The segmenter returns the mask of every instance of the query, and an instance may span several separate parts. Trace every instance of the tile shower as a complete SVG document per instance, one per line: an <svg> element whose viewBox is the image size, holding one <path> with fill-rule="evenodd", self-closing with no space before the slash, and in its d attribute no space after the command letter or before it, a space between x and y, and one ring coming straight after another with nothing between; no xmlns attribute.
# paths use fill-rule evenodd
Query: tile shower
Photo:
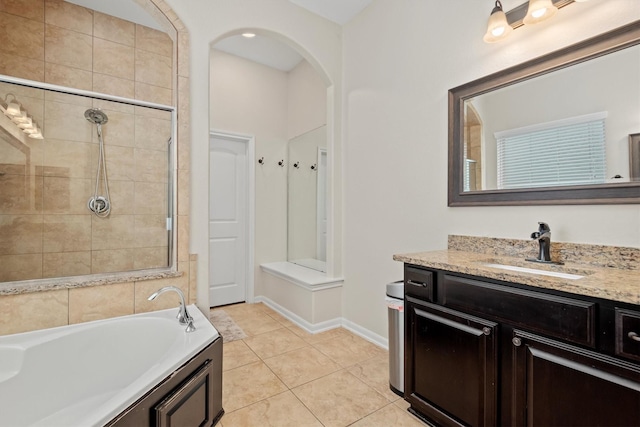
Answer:
<svg viewBox="0 0 640 427"><path fill-rule="evenodd" d="M169 142L172 128L171 111L91 98L0 82L0 96L4 99L11 93L42 127L44 139L17 138L0 128L0 277L0 281L10 281L124 271L169 266L169 234L167 230L169 167ZM100 108L109 118L102 128L111 206L110 216L101 219L87 208L88 199L94 195L99 155L99 140L95 125L85 119L84 114L88 108ZM105 189L101 178L100 189Z"/></svg>
<svg viewBox="0 0 640 427"><path fill-rule="evenodd" d="M175 301L168 297L150 304L146 297L161 286L178 285L193 304L196 300L197 272L197 254L189 254L189 185L190 177L189 86L189 38L183 23L163 0L136 0L160 24L160 31L60 0L0 0L0 75L158 104L173 106L178 113L174 124L176 160L173 166L175 187L173 195L175 239L172 268L111 273L2 283L0 287L0 335L26 331L161 309L175 306ZM119 105L95 100L94 106L108 110L110 124L115 124ZM96 165L92 164L91 182L95 179ZM114 190L110 187L113 204L117 203ZM105 131L105 140L108 158L109 143ZM117 127L110 128L111 138ZM82 107L80 114L90 107ZM141 115L134 107L134 115ZM83 119L83 125L91 125Z"/></svg>

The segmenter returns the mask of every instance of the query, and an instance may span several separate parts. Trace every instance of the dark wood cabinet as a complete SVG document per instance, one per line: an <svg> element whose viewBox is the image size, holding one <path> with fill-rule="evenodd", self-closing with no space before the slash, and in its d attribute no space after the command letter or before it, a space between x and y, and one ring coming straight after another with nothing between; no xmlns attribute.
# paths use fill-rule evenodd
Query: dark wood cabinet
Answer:
<svg viewBox="0 0 640 427"><path fill-rule="evenodd" d="M513 383L512 426L636 426L640 424L640 369L636 365L607 356L521 331L515 331L512 341L514 379Z"/></svg>
<svg viewBox="0 0 640 427"><path fill-rule="evenodd" d="M640 311L633 305L460 274L405 265L405 398L410 404L410 411L435 426L640 426L640 342L635 339L640 332Z"/></svg>
<svg viewBox="0 0 640 427"><path fill-rule="evenodd" d="M417 406L418 412L442 424L461 425L494 426L496 422L497 384L497 324L492 322L432 304L422 303L408 296L406 309L411 332L408 361L405 365L405 387L410 390L413 405Z"/></svg>

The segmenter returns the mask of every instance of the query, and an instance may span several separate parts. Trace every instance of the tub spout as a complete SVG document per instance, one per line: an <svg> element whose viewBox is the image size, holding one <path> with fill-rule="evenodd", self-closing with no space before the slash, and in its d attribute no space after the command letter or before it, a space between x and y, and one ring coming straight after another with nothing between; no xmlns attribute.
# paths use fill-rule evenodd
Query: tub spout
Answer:
<svg viewBox="0 0 640 427"><path fill-rule="evenodd" d="M154 300L158 296L163 293L168 291L172 291L177 292L181 300L179 310L177 315L177 319L179 323L186 326L185 332L192 332L196 330L195 326L193 324L193 318L189 313L186 306L185 301L184 295L180 288L173 286L168 286L159 289L148 297L148 301Z"/></svg>

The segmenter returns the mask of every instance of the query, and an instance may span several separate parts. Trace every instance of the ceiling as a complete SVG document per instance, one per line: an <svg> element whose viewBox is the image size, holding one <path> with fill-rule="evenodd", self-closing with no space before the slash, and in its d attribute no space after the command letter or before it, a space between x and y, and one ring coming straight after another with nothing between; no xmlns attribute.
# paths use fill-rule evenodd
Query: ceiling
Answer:
<svg viewBox="0 0 640 427"><path fill-rule="evenodd" d="M271 38L258 36L250 39L238 35L224 39L215 45L215 48L276 69L287 72L294 68L302 59L301 55L289 46ZM374 0L288 0L292 3L322 17L341 25L348 22L370 4ZM133 0L67 0L65 1L162 31L162 29L148 13Z"/></svg>

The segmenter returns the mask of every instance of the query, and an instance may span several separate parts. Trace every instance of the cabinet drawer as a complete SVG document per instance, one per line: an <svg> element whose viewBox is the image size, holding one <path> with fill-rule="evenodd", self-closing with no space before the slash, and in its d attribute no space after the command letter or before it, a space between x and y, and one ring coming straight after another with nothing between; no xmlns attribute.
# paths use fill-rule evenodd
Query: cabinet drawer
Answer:
<svg viewBox="0 0 640 427"><path fill-rule="evenodd" d="M615 351L616 355L640 361L640 312L616 308L615 313L616 343L616 347Z"/></svg>
<svg viewBox="0 0 640 427"><path fill-rule="evenodd" d="M434 300L434 273L430 271L407 265L405 265L404 272L404 289L405 295L409 295L417 297L424 301L433 302Z"/></svg>
<svg viewBox="0 0 640 427"><path fill-rule="evenodd" d="M575 343L595 348L596 322L596 304L576 299L550 295L538 292L508 287L476 280L446 275L440 289L443 305L484 315L489 315L520 327L552 336Z"/></svg>

